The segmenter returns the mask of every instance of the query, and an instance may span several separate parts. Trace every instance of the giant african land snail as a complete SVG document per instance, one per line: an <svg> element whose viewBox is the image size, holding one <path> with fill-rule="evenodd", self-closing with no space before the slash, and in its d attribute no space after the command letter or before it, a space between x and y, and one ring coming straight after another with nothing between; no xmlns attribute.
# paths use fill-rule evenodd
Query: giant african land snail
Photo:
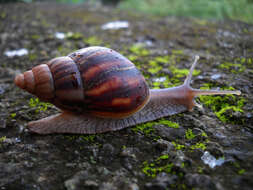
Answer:
<svg viewBox="0 0 253 190"><path fill-rule="evenodd" d="M74 52L66 56L53 59L46 64L39 65L28 71L23 74L18 75L15 79L15 84L19 87L39 97L40 99L51 103L63 110L63 113L28 123L28 127L30 131L41 134L60 133L68 133L91 134L100 133L122 129L131 126L163 117L179 113L187 110L191 110L195 104L193 100L195 96L201 95L224 94L235 94L240 95L240 91L228 91L206 90L194 89L190 87L190 82L194 68L198 60L198 56L195 57L195 61L191 67L189 74L182 85L176 87L163 89L149 89L144 78L137 68L125 57L113 50L103 47L89 47Z"/></svg>

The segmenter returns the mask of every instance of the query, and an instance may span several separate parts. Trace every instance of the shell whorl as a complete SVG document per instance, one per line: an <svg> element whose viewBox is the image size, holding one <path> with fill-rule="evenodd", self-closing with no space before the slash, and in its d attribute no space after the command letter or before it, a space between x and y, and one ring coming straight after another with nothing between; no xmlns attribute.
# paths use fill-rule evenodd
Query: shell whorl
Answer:
<svg viewBox="0 0 253 190"><path fill-rule="evenodd" d="M53 79L49 68L47 64L42 64L35 67L30 70L18 75L15 79L15 84L21 88L35 95L41 99L45 101L49 101L54 98L54 88Z"/></svg>

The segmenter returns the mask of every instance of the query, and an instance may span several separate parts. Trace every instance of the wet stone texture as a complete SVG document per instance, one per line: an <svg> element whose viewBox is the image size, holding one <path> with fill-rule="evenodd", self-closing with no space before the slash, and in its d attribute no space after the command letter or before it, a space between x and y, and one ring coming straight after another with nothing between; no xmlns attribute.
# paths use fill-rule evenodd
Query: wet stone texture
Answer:
<svg viewBox="0 0 253 190"><path fill-rule="evenodd" d="M139 15L135 13L128 13L111 8L86 6L71 6L48 4L0 4L0 173L0 189L56 189L76 190L81 189L109 190L120 189L124 190L155 189L215 189L219 190L252 189L253 185L253 92L253 26L245 23L228 21L219 22L167 17L163 18ZM38 119L60 112L53 106L41 102L31 95L14 86L13 79L15 75L57 56L63 56L74 50L94 45L107 46L120 52L134 62L144 75L150 87L155 88L168 87L182 83L193 59L197 53L201 58L192 83L194 87L233 88L242 91L242 96L219 96L214 99L195 99L202 107L195 107L192 112L187 112L146 124L110 133L95 135L37 135L29 133L26 128L29 121Z"/></svg>

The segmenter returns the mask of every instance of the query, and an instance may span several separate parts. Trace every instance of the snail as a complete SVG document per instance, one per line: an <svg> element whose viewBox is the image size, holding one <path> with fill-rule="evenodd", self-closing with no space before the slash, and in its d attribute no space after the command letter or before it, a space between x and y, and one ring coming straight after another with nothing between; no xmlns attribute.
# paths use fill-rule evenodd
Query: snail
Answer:
<svg viewBox="0 0 253 190"><path fill-rule="evenodd" d="M207 90L195 89L190 86L193 70L200 56L196 56L189 73L182 85L176 87L161 89L149 89L147 83L142 75L132 62L117 52L108 48L95 46L81 49L71 53L67 56L55 58L51 60L47 63L36 66L30 70L16 76L14 83L20 88L23 89L36 96L43 101L49 102L64 111L61 113L28 123L28 127L29 131L40 134L63 133L92 134L101 133L118 130L128 127L185 111L190 110L195 106L194 97L200 95L229 94L235 94L240 95L241 91L229 91Z"/></svg>

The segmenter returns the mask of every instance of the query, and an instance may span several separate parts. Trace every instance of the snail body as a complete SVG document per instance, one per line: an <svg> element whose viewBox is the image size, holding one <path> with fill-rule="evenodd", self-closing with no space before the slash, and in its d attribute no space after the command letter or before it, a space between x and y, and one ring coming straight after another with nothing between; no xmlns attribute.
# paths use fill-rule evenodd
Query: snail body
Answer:
<svg viewBox="0 0 253 190"><path fill-rule="evenodd" d="M131 61L115 51L104 47L90 47L75 51L67 56L55 58L51 60L46 64L39 65L19 75L15 79L15 84L19 87L37 96L42 100L53 104L64 111L63 112L52 116L28 123L28 127L30 131L41 134L60 133L68 133L91 134L100 133L117 130L132 126L141 123L182 112L187 110L191 110L195 104L194 97L200 95L223 94L240 94L240 91L228 91L206 90L194 89L190 87L190 83L193 71L199 57L196 57L189 74L182 85L176 87L163 89L149 89L145 79Z"/></svg>

